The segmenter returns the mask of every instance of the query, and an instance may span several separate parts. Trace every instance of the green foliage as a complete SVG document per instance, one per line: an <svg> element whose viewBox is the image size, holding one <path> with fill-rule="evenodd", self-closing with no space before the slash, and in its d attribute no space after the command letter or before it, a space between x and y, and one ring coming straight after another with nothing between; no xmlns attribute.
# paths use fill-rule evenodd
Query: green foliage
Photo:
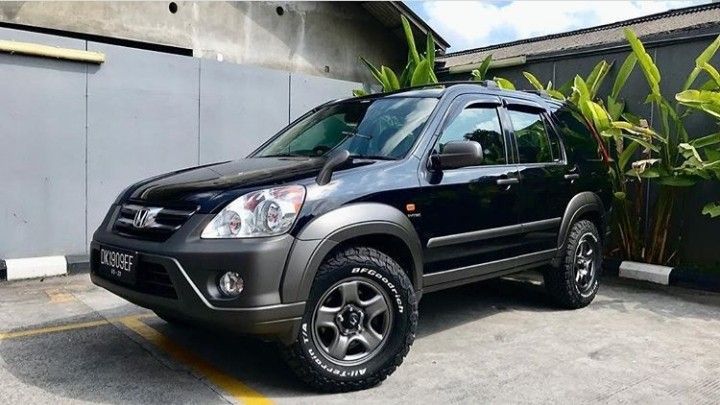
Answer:
<svg viewBox="0 0 720 405"><path fill-rule="evenodd" d="M716 91L696 90L686 90L676 94L676 100L680 103L689 107L703 111L720 119L720 93Z"/></svg>
<svg viewBox="0 0 720 405"><path fill-rule="evenodd" d="M405 67L399 76L390 68L386 66L381 66L378 68L364 58L360 57L361 62L366 66L376 81L382 88L383 92L395 91L406 87L437 83L438 81L434 72L435 56L435 42L431 34L427 35L426 49L422 55L418 52L410 24L404 16L401 16L402 25L405 36L408 49L407 61ZM352 95L366 95L367 93L363 90L354 90Z"/></svg>
<svg viewBox="0 0 720 405"><path fill-rule="evenodd" d="M494 77L493 80L497 83L499 88L509 90L514 90L516 89L513 83L506 79L501 77Z"/></svg>
<svg viewBox="0 0 720 405"><path fill-rule="evenodd" d="M492 61L492 53L485 58L481 64L478 69L474 69L471 73L472 80L479 81L485 80L489 68Z"/></svg>
<svg viewBox="0 0 720 405"><path fill-rule="evenodd" d="M720 203L714 202L712 202L707 204L703 207L702 214L707 215L708 215L712 218L714 218L720 216Z"/></svg>
<svg viewBox="0 0 720 405"><path fill-rule="evenodd" d="M699 55L682 91L672 100L666 99L661 92L661 73L654 61L634 32L626 28L625 35L632 50L617 70L612 87L605 100L600 99L598 92L614 66L604 61L599 62L586 77L578 75L560 88L554 89L551 83L544 87L541 80L528 71L522 74L535 90L543 90L556 99L566 99L574 105L595 133L600 136L611 156L609 170L613 185L616 204L615 226L619 233L620 249L625 258L660 263L666 263L673 255L667 246L669 225L677 199L682 196L676 190L694 185L701 181L720 180L720 133L713 133L690 140L684 126L684 120L691 111L702 112L720 120L720 73L709 63L720 48L720 36ZM650 91L645 100L658 112L658 129L649 127L646 120L625 111L625 103L621 98L621 91L637 65ZM644 199L630 200L628 195L643 195L648 184L656 184L659 188L657 200L651 203L650 230L646 235L637 218L638 214L644 211ZM703 213L715 217L720 216L720 204L711 201L703 209ZM691 88L702 73L707 76L707 81L698 88Z"/></svg>

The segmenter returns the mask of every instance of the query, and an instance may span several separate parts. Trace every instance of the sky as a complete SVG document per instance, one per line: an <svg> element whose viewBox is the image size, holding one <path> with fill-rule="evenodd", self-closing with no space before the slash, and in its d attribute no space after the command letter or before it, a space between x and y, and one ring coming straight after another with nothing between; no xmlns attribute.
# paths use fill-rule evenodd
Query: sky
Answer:
<svg viewBox="0 0 720 405"><path fill-rule="evenodd" d="M421 17L440 35L451 44L450 52L496 44L505 42L600 25L683 7L710 2L710 0L664 1L630 1L626 0L600 1L519 0L492 1L404 1L408 6Z"/></svg>

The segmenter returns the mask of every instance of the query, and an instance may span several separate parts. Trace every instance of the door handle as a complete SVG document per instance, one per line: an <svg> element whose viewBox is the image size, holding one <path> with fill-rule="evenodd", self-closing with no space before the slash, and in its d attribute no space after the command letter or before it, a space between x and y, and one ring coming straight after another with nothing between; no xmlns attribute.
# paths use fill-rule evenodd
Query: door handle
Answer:
<svg viewBox="0 0 720 405"><path fill-rule="evenodd" d="M564 179L569 180L574 180L579 178L581 176L577 173L570 173L564 175Z"/></svg>
<svg viewBox="0 0 720 405"><path fill-rule="evenodd" d="M496 182L497 185L511 185L520 183L518 178L500 178L502 179L497 179Z"/></svg>

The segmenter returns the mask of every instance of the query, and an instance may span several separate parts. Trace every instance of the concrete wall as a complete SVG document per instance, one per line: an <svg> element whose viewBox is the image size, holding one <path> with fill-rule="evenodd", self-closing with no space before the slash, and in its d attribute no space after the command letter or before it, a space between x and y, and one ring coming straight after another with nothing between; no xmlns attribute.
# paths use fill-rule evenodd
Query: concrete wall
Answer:
<svg viewBox="0 0 720 405"><path fill-rule="evenodd" d="M14 30L0 29L0 38L78 49L87 49L105 53L107 61L100 66L0 53L0 167L0 255L1 259L58 254L86 254L89 239L113 201L123 188L140 179L189 166L242 157L307 109L331 99L350 96L350 90L360 84L256 67L181 56Z"/></svg>
<svg viewBox="0 0 720 405"><path fill-rule="evenodd" d="M234 62L345 80L366 81L369 77L364 67L358 64L358 56L362 55L370 60L401 68L406 55L406 49L403 41L369 14L358 2L176 2L178 10L174 14L169 11L169 2L0 2L0 21L170 45L191 49L197 57ZM282 9L282 15L277 14L278 6Z"/></svg>
<svg viewBox="0 0 720 405"><path fill-rule="evenodd" d="M682 234L682 242L673 248L678 248L678 258L681 264L720 267L720 259L717 253L717 247L720 243L720 234L717 230L720 225L720 219L711 219L707 216L701 215L702 206L709 201L720 201L720 184L716 182L706 182L684 190L684 198L680 200L676 215L675 234ZM531 87L522 75L523 71L533 72L544 84L550 79L559 87L568 80L572 80L576 74L586 77L600 60L614 62L614 67L599 93L606 94L610 91L615 73L626 57L629 51L616 51L612 52L598 52L591 55L580 55L562 59L531 62L522 66L494 70L489 74L508 78L520 89L530 89ZM661 46L648 46L648 51L655 60L662 75L661 86L663 93L669 98L680 90L688 74L694 66L696 57L710 44L711 39L689 39L684 42ZM622 97L626 100L628 112L648 118L652 126L659 127L659 114L644 102L649 90L638 66L623 88ZM704 114L696 113L686 121L686 128L692 138L717 132L717 123ZM468 79L470 73L444 78L457 80ZM715 66L720 65L720 54L711 62ZM700 85L709 78L701 75L696 85ZM651 190L648 199L653 200L656 190Z"/></svg>

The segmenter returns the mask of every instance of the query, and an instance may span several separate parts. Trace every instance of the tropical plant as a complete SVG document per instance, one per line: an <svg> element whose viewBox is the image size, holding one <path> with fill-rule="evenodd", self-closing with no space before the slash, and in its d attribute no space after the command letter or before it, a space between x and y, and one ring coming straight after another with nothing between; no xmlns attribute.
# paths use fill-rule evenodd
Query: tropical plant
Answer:
<svg viewBox="0 0 720 405"><path fill-rule="evenodd" d="M487 76L492 60L492 54L489 54L483 61L477 69L472 70L471 74L472 80L477 81L482 81L487 80ZM512 90L516 89L512 82L504 78L495 76L492 80L497 84L499 88L503 89Z"/></svg>
<svg viewBox="0 0 720 405"><path fill-rule="evenodd" d="M696 61L696 66L690 76L689 83L686 83L686 89L675 95L676 100L681 104L692 109L706 113L715 118L720 125L720 74L708 61L717 50L720 43L716 40ZM698 157L702 160L702 156L696 155L697 149L703 149L705 160L703 167L714 174L716 178L720 179L720 153L716 145L720 142L720 132L693 140L690 144L695 150L688 148L692 164L698 164ZM714 218L720 216L720 202L710 202L703 207L702 213ZM703 70L712 78L698 89L688 89Z"/></svg>
<svg viewBox="0 0 720 405"><path fill-rule="evenodd" d="M611 91L605 100L599 99L597 91L613 66L602 60L586 78L575 76L571 88L554 89L550 82L545 86L531 73L525 71L524 76L535 89L544 91L554 98L568 101L576 106L590 126L608 144L613 156L610 162L610 171L616 198L614 223L619 234L621 254L625 258L657 263L668 263L675 254L668 248L669 232L675 206L683 194L679 190L705 180L720 180L720 133L714 133L691 140L684 126L684 120L692 110L702 111L720 119L720 75L709 62L720 47L720 36L697 58L695 67L690 73L680 93L671 102L663 96L660 89L661 73L641 42L631 30L626 30L625 34L632 51L618 71ZM659 130L650 129L646 121L625 111L625 104L619 97L622 88L636 65L639 65L649 88L649 94L646 99L659 114ZM720 203L711 201L702 210L711 217L720 216ZM647 202L643 197L649 184L657 185L656 196L653 203ZM689 89L703 71L711 78L698 89ZM647 232L639 219L644 208L649 208Z"/></svg>
<svg viewBox="0 0 720 405"><path fill-rule="evenodd" d="M402 24L408 48L408 52L407 61L403 70L399 76L389 67L382 65L378 68L361 56L360 59L370 72L379 85L382 87L382 92L388 92L397 90L408 87L437 83L438 81L434 72L435 58L435 42L432 35L428 32L425 52L421 55L417 49L411 27L407 19L401 15ZM360 96L368 94L365 90L358 89L353 91L353 96Z"/></svg>

